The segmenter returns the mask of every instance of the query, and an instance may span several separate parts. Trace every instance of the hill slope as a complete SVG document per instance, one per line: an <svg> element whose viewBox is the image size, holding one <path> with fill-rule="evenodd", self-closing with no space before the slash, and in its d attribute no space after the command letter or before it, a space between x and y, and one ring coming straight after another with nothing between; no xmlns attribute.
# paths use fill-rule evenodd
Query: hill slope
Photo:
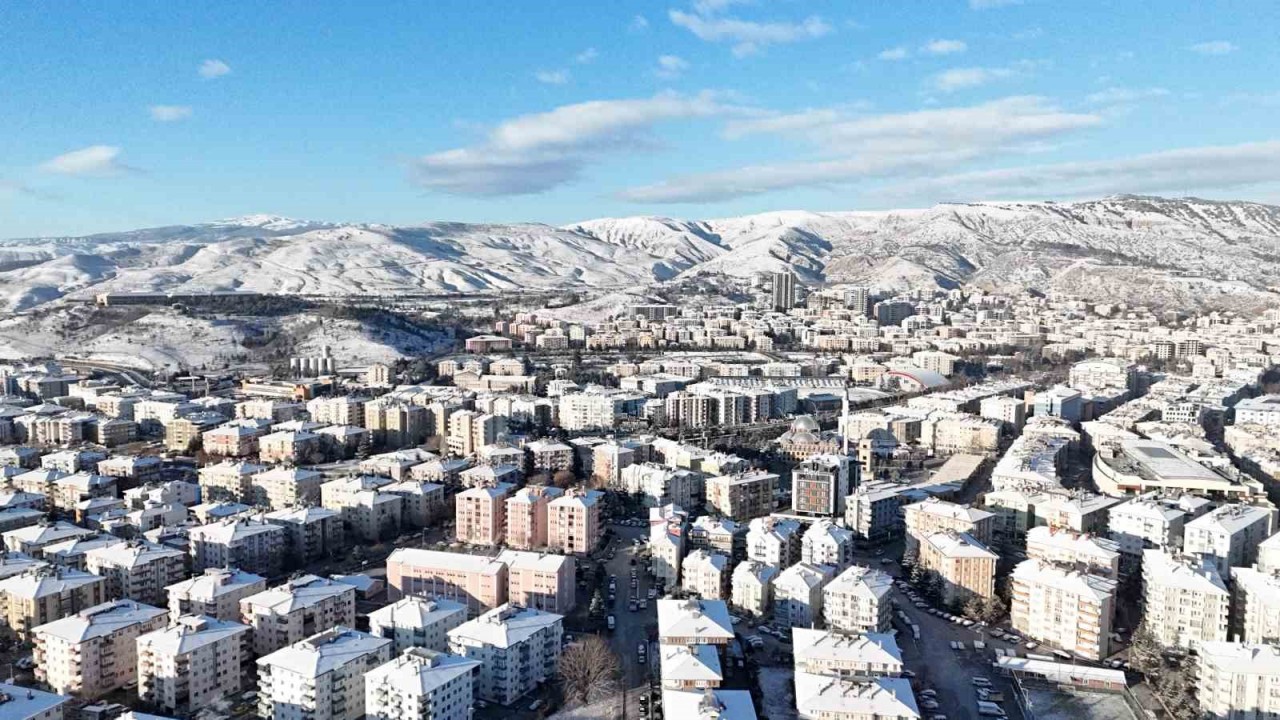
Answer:
<svg viewBox="0 0 1280 720"><path fill-rule="evenodd" d="M1120 196L1079 203L1012 203L946 204L920 210L824 213L780 212L699 222L647 217L593 220L567 226L431 223L406 227L324 224L257 215L202 225L168 227L75 238L46 238L0 242L0 310L24 310L66 297L83 298L94 292L236 290L296 293L347 294L570 287L624 289L694 274L746 275L790 268L807 282L864 283L889 288L975 284L995 289L1027 288L1182 306L1258 304L1266 287L1280 285L1280 208L1253 203Z"/></svg>

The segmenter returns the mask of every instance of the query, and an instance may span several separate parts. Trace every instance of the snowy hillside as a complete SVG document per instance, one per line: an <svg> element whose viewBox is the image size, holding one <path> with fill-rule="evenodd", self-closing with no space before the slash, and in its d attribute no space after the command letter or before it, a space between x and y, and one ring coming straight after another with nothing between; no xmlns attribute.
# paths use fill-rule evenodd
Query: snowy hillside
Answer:
<svg viewBox="0 0 1280 720"><path fill-rule="evenodd" d="M25 310L66 297L75 299L106 291L248 290L290 293L350 294L574 287L608 290L632 289L678 277L714 273L741 277L790 267L806 282L865 283L888 288L974 284L995 288L1030 287L1112 298L1120 291L1144 302L1228 302L1280 285L1280 208L1253 203L1119 196L1089 202L946 204L920 210L827 213L783 212L701 221L646 217L594 220L566 226L433 223L407 227L324 224L260 214L195 226L177 226L74 238L0 241L0 310Z"/></svg>

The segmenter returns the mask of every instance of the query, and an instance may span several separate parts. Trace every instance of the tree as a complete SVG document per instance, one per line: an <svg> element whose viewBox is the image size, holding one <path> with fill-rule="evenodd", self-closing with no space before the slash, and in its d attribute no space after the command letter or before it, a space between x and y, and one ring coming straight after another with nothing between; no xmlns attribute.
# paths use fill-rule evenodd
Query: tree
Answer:
<svg viewBox="0 0 1280 720"><path fill-rule="evenodd" d="M1160 645L1144 619L1133 633L1129 650L1129 661L1134 668L1146 675L1150 674L1161 667L1163 663Z"/></svg>
<svg viewBox="0 0 1280 720"><path fill-rule="evenodd" d="M615 692L620 678L620 664L618 658L604 639L598 636L588 636L580 641L568 646L561 655L558 669L567 703L586 704L598 700Z"/></svg>

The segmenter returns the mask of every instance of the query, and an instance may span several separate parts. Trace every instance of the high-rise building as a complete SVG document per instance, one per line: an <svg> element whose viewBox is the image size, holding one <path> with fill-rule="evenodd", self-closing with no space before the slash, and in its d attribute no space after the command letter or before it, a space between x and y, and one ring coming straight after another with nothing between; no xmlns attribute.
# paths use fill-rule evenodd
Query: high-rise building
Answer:
<svg viewBox="0 0 1280 720"><path fill-rule="evenodd" d="M788 271L772 273L772 306L775 311L787 311L796 306L796 279L794 274Z"/></svg>
<svg viewBox="0 0 1280 720"><path fill-rule="evenodd" d="M1108 653L1117 584L1113 579L1081 572L1030 558L1015 567L1011 576L1011 624L1014 629L1036 640L1048 643L1084 658L1096 660L1105 657Z"/></svg>

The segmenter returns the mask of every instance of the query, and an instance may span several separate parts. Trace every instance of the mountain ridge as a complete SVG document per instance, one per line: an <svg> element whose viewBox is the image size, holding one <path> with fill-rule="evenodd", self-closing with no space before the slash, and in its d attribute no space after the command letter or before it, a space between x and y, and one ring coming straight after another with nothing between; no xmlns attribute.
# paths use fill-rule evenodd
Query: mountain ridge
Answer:
<svg viewBox="0 0 1280 720"><path fill-rule="evenodd" d="M193 225L178 225L75 237L0 240L0 310L19 311L98 292L250 290L266 292L344 294L544 288L606 289L649 286L686 277L722 275L743 278L764 272L792 269L804 282L824 284L861 283L891 290L971 284L998 290L1038 289L1092 297L1123 293L1150 302L1225 303L1266 301L1268 287L1280 286L1280 207L1252 202L1120 195L1077 202L1003 202L943 203L927 208L878 211L776 211L738 217L689 220L659 216L600 218L570 224L429 222L400 226L372 223L329 223L258 214ZM1123 278L1135 268L1144 270L1143 282ZM1120 287L1098 287L1095 276Z"/></svg>

